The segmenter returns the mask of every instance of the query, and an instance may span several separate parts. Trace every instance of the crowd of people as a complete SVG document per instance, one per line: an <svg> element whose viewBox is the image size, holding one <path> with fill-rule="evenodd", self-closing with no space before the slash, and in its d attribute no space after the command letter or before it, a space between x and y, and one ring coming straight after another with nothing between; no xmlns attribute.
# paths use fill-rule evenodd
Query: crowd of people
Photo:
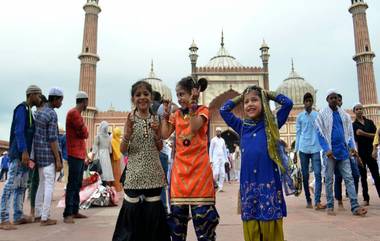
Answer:
<svg viewBox="0 0 380 241"><path fill-rule="evenodd" d="M329 90L326 96L328 106L317 112L313 109L314 98L310 93L306 93L303 98L305 110L298 115L296 123L296 133L295 158L299 157L302 170L303 180L303 184L306 200L306 208L313 208L310 192L309 178L310 166L314 175L313 187L314 195L314 204L315 210L322 210L327 209L327 215L335 215L337 214L334 208L334 198L338 201L338 210L345 210L343 205L342 182L344 180L346 191L346 196L350 199L351 211L354 215L362 216L366 215L367 211L365 207L369 205L369 200L367 178L367 166L369 169L379 196L380 196L379 181L379 168L376 159L378 159L377 154L378 138L379 132L372 120L367 119L363 114L363 106L359 103L355 104L352 110L356 119L352 122L351 116L341 108L342 104L342 95L335 90ZM321 203L321 197L323 178L324 176L327 204ZM360 177L364 201L359 205L358 196L359 181Z"/></svg>
<svg viewBox="0 0 380 241"><path fill-rule="evenodd" d="M1 198L0 229L7 230L17 229L16 225L39 221L42 226L56 225L57 220L50 218L50 212L55 182L62 179L66 182L65 205L63 220L66 224L75 224L75 219L88 217L79 212L81 188L85 169L92 168L100 174L102 183L106 186L112 186L123 200L112 239L114 241L186 241L188 221L192 220L198 241L216 241L216 230L220 218L215 205L216 192L223 192L224 182L239 181L239 212L241 216L245 241L284 241L283 219L287 214L284 192L284 184L294 190L294 183L288 182L290 162L283 154L279 130L286 122L293 105L293 101L284 95L255 86L249 86L239 95L223 104L220 109L220 115L227 125L240 136L240 141L229 150L222 136L222 128L216 128L216 137L210 138L208 132L210 116L208 107L198 104L199 94L207 89L207 80L185 77L178 82L175 89L178 100L178 107L169 99L154 92L151 85L144 81L134 82L131 92L133 110L128 114L124 129L114 128L111 134L107 121L101 122L90 153L86 149L86 143L89 133L82 116L88 105L88 95L81 90L76 96L76 105L67 113L65 134L59 127L56 109L61 107L64 95L62 89L55 87L50 90L46 99L38 86L32 85L26 89L26 100L14 109L11 130L9 152L3 153L0 180L5 173L5 182ZM342 179L345 183L346 193L350 200L352 214L360 216L366 215L369 202L367 178L367 166L371 172L377 190L380 195L380 182L377 152L379 141L379 131L373 122L363 116L363 106L357 103L353 108L356 117L353 123L349 114L341 108L342 97L333 89L326 94L327 106L318 112L313 109L314 98L309 92L304 95L304 111L298 115L296 123L296 138L293 162L300 160L307 209L326 210L328 215L336 215L334 208L334 192L340 209L344 209L342 199ZM30 217L24 214L23 206L25 193L28 188L31 207ZM311 198L309 176L311 168L314 175L314 205ZM357 197L359 178L361 181L364 201L360 206ZM243 105L244 117L235 116L232 110L239 105ZM322 185L325 180L327 205L322 202ZM270 107L270 100L281 106L274 114ZM9 216L12 196L14 205L12 223Z"/></svg>

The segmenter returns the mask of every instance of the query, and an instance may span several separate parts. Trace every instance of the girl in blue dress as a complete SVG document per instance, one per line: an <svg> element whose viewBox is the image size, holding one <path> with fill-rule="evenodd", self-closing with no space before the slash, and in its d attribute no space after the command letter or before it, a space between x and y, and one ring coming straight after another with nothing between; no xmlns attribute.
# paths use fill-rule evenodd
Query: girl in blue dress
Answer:
<svg viewBox="0 0 380 241"><path fill-rule="evenodd" d="M279 151L279 139L280 141L279 129L284 125L293 106L292 100L285 96L271 91L267 91L257 86L250 86L239 96L227 101L220 109L220 113L225 122L237 133L240 135L241 149L241 169L240 184L241 206L241 217L243 221L244 237L246 241L283 241L284 239L282 220L287 214L280 176L285 169L282 163ZM241 119L235 116L231 111L242 102L243 104L245 118ZM281 106L277 113L275 118L270 109L269 102L271 99Z"/></svg>

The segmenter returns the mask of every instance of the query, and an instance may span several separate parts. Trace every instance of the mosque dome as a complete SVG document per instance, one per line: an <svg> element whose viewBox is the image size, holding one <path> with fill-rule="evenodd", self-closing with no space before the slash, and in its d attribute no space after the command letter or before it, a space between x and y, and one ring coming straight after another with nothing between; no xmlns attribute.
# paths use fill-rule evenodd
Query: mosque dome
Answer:
<svg viewBox="0 0 380 241"><path fill-rule="evenodd" d="M287 96L292 99L294 106L294 108L301 107L303 108L303 97L307 92L311 93L314 98L314 107L316 104L316 92L317 92L311 84L307 82L304 78L297 74L298 73L294 70L294 66L292 61L292 69L290 74L289 75L277 89L277 93L278 92Z"/></svg>
<svg viewBox="0 0 380 241"><path fill-rule="evenodd" d="M152 86L153 91L156 91L160 93L162 97L168 98L171 100L172 100L172 96L170 88L163 83L161 79L157 78L154 72L153 65L153 60L151 64L151 69L149 74L147 78L143 79L145 81L151 84Z"/></svg>
<svg viewBox="0 0 380 241"><path fill-rule="evenodd" d="M209 62L205 67L220 68L227 68L238 67L242 67L242 66L234 57L230 55L224 46L224 38L223 33L222 31L221 46L219 50L216 55L212 58L211 58Z"/></svg>

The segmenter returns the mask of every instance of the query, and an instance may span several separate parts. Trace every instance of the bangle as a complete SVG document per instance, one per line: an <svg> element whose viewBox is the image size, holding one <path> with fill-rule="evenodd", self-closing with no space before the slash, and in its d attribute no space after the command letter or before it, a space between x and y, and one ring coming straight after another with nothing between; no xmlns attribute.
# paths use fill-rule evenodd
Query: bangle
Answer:
<svg viewBox="0 0 380 241"><path fill-rule="evenodd" d="M239 95L235 97L231 100L236 104L234 105L236 105L241 102L242 98L242 95Z"/></svg>
<svg viewBox="0 0 380 241"><path fill-rule="evenodd" d="M273 100L275 100L276 96L277 98L278 93L274 91L267 91L267 93L268 99Z"/></svg>
<svg viewBox="0 0 380 241"><path fill-rule="evenodd" d="M170 117L169 113L163 113L163 116L162 114L163 119L166 119L164 120L169 121L169 117Z"/></svg>

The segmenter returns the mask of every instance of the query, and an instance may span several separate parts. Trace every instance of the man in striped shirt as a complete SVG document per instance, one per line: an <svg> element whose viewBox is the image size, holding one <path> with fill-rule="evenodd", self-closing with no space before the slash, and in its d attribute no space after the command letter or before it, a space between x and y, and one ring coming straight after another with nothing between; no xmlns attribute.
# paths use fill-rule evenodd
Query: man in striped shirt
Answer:
<svg viewBox="0 0 380 241"><path fill-rule="evenodd" d="M34 151L39 173L39 187L36 195L35 214L36 220L41 220L41 226L55 225L58 221L50 218L50 209L53 195L56 171L60 171L62 168L62 161L58 141L58 120L57 115L54 109L58 108L62 105L63 95L63 91L58 88L53 88L49 91L48 104L40 111L39 111L36 117L36 130L34 142Z"/></svg>

